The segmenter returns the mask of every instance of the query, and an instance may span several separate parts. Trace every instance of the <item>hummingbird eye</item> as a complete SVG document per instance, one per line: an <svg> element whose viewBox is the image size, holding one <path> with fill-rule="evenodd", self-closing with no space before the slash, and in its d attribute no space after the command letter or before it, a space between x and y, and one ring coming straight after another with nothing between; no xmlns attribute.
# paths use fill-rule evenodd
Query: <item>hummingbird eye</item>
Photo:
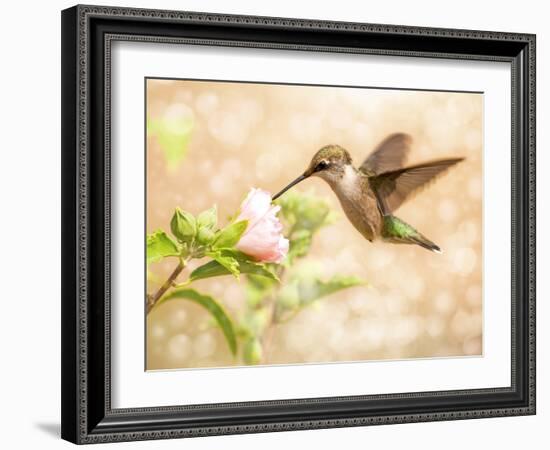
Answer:
<svg viewBox="0 0 550 450"><path fill-rule="evenodd" d="M325 160L323 160L319 162L316 167L316 171L319 171L327 168L328 166L328 162Z"/></svg>

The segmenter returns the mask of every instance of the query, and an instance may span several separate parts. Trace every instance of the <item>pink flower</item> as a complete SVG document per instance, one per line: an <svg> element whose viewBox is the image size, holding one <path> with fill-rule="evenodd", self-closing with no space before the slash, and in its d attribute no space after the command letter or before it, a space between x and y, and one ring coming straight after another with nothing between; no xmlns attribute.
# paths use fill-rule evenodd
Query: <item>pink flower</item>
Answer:
<svg viewBox="0 0 550 450"><path fill-rule="evenodd" d="M280 263L287 254L289 246L289 241L281 234L283 227L277 217L280 207L271 204L272 201L270 193L263 190L252 188L241 205L240 213L236 221L245 220L249 221L247 227L236 246L237 249L257 260L263 262L271 262Z"/></svg>

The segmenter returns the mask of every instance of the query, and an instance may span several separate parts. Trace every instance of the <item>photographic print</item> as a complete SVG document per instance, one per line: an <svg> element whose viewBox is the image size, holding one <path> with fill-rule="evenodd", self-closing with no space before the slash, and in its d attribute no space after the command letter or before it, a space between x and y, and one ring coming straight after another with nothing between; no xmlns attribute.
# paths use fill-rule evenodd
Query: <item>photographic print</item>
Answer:
<svg viewBox="0 0 550 450"><path fill-rule="evenodd" d="M146 370L156 370L476 356L483 356L482 286L483 100L482 92L460 92L149 78L145 80L146 106L146 308Z"/></svg>

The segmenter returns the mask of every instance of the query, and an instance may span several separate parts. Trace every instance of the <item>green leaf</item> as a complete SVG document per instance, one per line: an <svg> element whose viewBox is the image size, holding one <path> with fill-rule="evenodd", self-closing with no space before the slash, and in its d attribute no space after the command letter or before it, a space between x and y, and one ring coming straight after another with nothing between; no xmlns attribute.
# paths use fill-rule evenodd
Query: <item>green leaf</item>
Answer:
<svg viewBox="0 0 550 450"><path fill-rule="evenodd" d="M240 252L225 250L221 250L220 253L223 256L230 256L236 260L239 266L238 269L240 273L247 274L252 274L272 279L278 281L278 277L263 264L252 261ZM231 274L231 271L219 262L215 260L207 263L199 267L192 272L189 279L192 281Z"/></svg>
<svg viewBox="0 0 550 450"><path fill-rule="evenodd" d="M164 117L152 119L148 119L147 126L148 133L156 138L160 146L164 153L166 164L169 170L175 170L186 156L194 127L194 121L192 116L181 115L174 117Z"/></svg>
<svg viewBox="0 0 550 450"><path fill-rule="evenodd" d="M325 281L315 278L309 278L297 280L297 287L301 305L307 305L316 300L334 293L338 291L357 286L366 284L364 281L357 277L353 276L335 276L332 278Z"/></svg>
<svg viewBox="0 0 550 450"><path fill-rule="evenodd" d="M174 235L179 241L183 243L187 243L191 241L194 237L196 233L196 221L193 215L187 212L180 209L181 208L176 208L176 209L170 223L171 230Z"/></svg>
<svg viewBox="0 0 550 450"><path fill-rule="evenodd" d="M199 214L197 218L197 225L199 229L205 228L210 230L214 228L217 224L217 208L215 204L213 207Z"/></svg>
<svg viewBox="0 0 550 450"><path fill-rule="evenodd" d="M238 279L240 274L238 261L231 255L227 254L223 254L220 250L215 252L207 252L206 255L209 256L221 265L228 271Z"/></svg>
<svg viewBox="0 0 550 450"><path fill-rule="evenodd" d="M297 282L291 282L282 287L279 292L277 298L277 306L289 310L298 308L300 305L300 295Z"/></svg>
<svg viewBox="0 0 550 450"><path fill-rule="evenodd" d="M231 248L235 246L245 231L248 225L248 221L244 220L242 221L236 222L229 225L220 232L214 241L213 248L219 249L226 248Z"/></svg>
<svg viewBox="0 0 550 450"><path fill-rule="evenodd" d="M291 265L294 259L300 257L306 256L310 249L312 241L312 233L310 230L302 229L292 233L289 245L289 250L286 261L287 265Z"/></svg>
<svg viewBox="0 0 550 450"><path fill-rule="evenodd" d="M178 256L180 252L178 244L171 239L163 230L158 230L153 233L147 235L146 243L147 255L147 264L153 263L158 261L165 257L172 256Z"/></svg>
<svg viewBox="0 0 550 450"><path fill-rule="evenodd" d="M260 363L262 359L263 355L263 350L261 342L256 338L250 338L245 342L243 352L243 356L244 362L248 365L256 365Z"/></svg>
<svg viewBox="0 0 550 450"><path fill-rule="evenodd" d="M313 233L322 227L334 222L335 215L331 210L328 202L322 198L309 193L301 193L297 191L290 191L275 202L281 206L281 214L285 221L290 227L292 234L301 230L306 230Z"/></svg>
<svg viewBox="0 0 550 450"><path fill-rule="evenodd" d="M274 279L252 274L247 274L247 282L245 286L247 301L247 305L252 308L256 307L263 302L265 298L269 296L273 289L273 288L279 284Z"/></svg>
<svg viewBox="0 0 550 450"><path fill-rule="evenodd" d="M237 343L235 331L232 321L219 302L209 295L202 294L193 289L182 288L180 289L176 289L167 294L158 301L156 307L161 303L174 299L184 299L189 300L202 306L210 312L220 327L227 341L232 354L235 355L237 351Z"/></svg>
<svg viewBox="0 0 550 450"><path fill-rule="evenodd" d="M261 336L270 322L271 312L271 308L267 307L262 307L260 308L247 310L244 316L241 321L241 329L245 330L247 336L256 337Z"/></svg>

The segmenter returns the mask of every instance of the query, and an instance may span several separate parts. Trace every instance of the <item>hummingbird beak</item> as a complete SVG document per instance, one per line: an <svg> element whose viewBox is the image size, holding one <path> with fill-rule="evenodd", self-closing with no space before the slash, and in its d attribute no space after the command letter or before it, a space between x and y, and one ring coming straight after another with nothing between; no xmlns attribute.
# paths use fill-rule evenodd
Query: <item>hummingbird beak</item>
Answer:
<svg viewBox="0 0 550 450"><path fill-rule="evenodd" d="M305 179L309 177L309 175L303 174L297 178L280 191L274 196L273 195L272 200L275 200L283 194L292 187Z"/></svg>

